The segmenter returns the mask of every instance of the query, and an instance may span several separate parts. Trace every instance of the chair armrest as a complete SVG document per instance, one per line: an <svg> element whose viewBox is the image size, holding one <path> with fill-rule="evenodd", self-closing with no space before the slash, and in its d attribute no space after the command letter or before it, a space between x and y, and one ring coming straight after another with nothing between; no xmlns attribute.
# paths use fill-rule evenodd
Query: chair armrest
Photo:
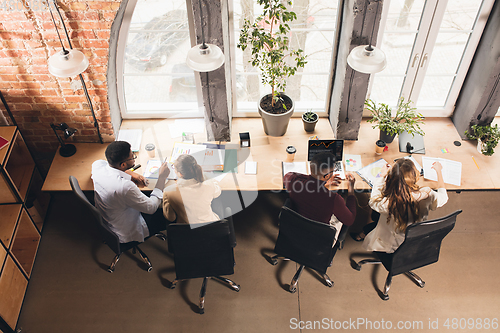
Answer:
<svg viewBox="0 0 500 333"><path fill-rule="evenodd" d="M232 216L232 211L230 207L226 207L224 212L226 217L226 219L228 222L229 229L230 235L230 243L233 248L236 246L236 239L233 221Z"/></svg>

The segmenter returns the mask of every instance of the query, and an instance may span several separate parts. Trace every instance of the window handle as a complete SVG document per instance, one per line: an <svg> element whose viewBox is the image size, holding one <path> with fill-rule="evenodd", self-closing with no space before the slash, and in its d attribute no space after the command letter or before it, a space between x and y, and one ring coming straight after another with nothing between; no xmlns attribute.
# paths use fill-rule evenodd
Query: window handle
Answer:
<svg viewBox="0 0 500 333"><path fill-rule="evenodd" d="M427 53L423 56L421 64L421 68L423 68L425 64L428 57L428 53Z"/></svg>
<svg viewBox="0 0 500 333"><path fill-rule="evenodd" d="M419 61L420 57L420 54L417 53L414 58L413 62L412 63L412 67L415 67L415 64Z"/></svg>

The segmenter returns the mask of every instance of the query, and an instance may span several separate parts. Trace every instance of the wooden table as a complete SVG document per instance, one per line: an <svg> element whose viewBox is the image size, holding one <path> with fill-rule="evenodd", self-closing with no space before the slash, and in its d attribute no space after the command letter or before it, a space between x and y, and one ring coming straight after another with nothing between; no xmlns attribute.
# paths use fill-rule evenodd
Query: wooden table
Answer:
<svg viewBox="0 0 500 333"><path fill-rule="evenodd" d="M226 190L282 190L282 178L281 163L286 157L286 147L292 145L296 147L295 161L307 161L307 141L311 135L317 135L321 139L333 139L333 133L327 119L321 118L312 134L304 132L301 118L292 118L286 134L281 137L270 137L264 133L261 118L235 118L232 122L232 137L231 144L239 145L239 132L250 132L251 147L240 149L238 153L238 174L228 173L221 181L221 187ZM500 189L500 153L487 157L477 152L475 141L462 141L449 118L427 118L423 128L426 134L424 138L426 149L426 156L439 157L462 162L462 179L460 187L446 184L448 190ZM68 179L70 174L77 177L83 190L92 191L93 185L90 176L92 162L98 159L105 159L104 152L108 144L76 143L77 151L74 156L65 158L56 153L43 187L43 191L71 191ZM181 137L171 138L168 124L173 124L173 119L165 120L125 120L122 125L123 129L139 128L143 130L141 149L138 154L138 162L144 167L149 158L143 147L148 143L154 143L157 148L155 158L164 159L170 156L174 142L181 141ZM399 151L397 138L388 146L389 150L381 155L375 155L375 144L379 134L378 130L372 129L370 124L362 121L358 141L344 141L344 153L361 155L364 166L382 158L392 163L393 159L408 155ZM244 170L244 161L257 161L257 175L245 175ZM361 190L371 189L358 175L355 188ZM206 133L196 133L195 138L196 143L206 142ZM435 182L421 180L421 184L435 187ZM415 159L421 164L421 154L414 154ZM339 188L346 189L348 184L344 181ZM460 142L462 146L454 146L454 141ZM450 153L443 153L440 149L447 149ZM480 169L474 164L473 155Z"/></svg>

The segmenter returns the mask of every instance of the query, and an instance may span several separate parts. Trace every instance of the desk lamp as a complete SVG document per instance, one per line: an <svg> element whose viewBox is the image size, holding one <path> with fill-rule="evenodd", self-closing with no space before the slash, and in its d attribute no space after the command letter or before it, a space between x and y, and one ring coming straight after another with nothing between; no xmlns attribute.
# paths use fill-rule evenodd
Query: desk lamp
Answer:
<svg viewBox="0 0 500 333"><path fill-rule="evenodd" d="M59 151L60 155L64 157L69 157L75 154L76 152L76 147L72 144L66 144L62 139L57 132L57 130L60 130L64 132L64 138L66 139L74 135L75 132L77 132L77 129L71 128L65 123L61 123L58 125L54 125L52 122L50 125L54 132L57 138L61 145L61 147Z"/></svg>

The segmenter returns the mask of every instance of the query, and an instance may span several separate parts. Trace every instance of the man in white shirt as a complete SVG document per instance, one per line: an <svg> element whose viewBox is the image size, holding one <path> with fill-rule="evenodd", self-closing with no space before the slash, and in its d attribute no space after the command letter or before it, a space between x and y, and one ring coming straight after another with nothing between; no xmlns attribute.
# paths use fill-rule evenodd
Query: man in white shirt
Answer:
<svg viewBox="0 0 500 333"><path fill-rule="evenodd" d="M105 154L107 161L97 160L92 165L92 179L94 184L95 202L96 207L101 213L104 219L112 230L117 234L121 243L136 241L142 242L149 236L166 229L167 222L163 215L161 204L164 185L170 171L166 162L160 167L158 180L149 198L136 185L146 185L144 177L129 170L134 166L136 157L132 152L128 142L120 141L114 141L107 147Z"/></svg>

